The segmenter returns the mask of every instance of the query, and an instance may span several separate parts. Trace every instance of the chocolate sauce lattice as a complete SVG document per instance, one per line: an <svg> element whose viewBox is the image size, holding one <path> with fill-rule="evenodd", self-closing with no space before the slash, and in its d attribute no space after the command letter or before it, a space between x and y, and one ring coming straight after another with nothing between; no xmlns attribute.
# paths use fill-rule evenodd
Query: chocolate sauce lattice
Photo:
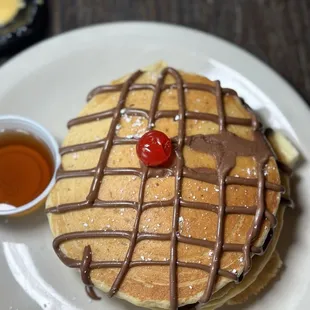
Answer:
<svg viewBox="0 0 310 310"><path fill-rule="evenodd" d="M68 122L68 127L112 117L111 125L106 138L93 142L64 147L60 151L61 155L73 152L97 148L102 148L98 164L94 169L74 171L66 171L59 169L57 179L77 177L93 177L92 185L85 201L60 205L47 209L47 213L60 213L88 208L132 208L137 211L132 231L101 231L84 231L68 233L56 237L53 243L54 249L63 263L72 268L79 268L87 291L91 297L96 298L89 275L92 269L107 268L119 268L120 270L111 287L109 294L113 296L119 289L129 269L138 266L170 266L170 309L178 309L178 290L177 267L200 269L209 273L206 289L199 303L207 303L213 292L218 276L226 277L234 281L240 280L236 274L220 268L222 252L242 252L244 257L244 273L248 272L251 266L251 254L263 254L270 238L266 238L266 243L261 247L254 246L254 242L258 237L265 219L270 222L270 236L276 225L276 217L267 210L265 203L265 189L283 193L283 186L265 181L264 168L268 160L273 154L260 129L254 114L248 109L253 119L229 117L225 115L223 99L225 95L238 95L232 89L222 89L219 82L215 81L215 87L207 84L184 83L179 72L172 68L165 68L161 73L156 84L134 84L143 72L137 71L123 84L98 87L89 94L88 101L97 94L118 91L120 95L117 106L110 110L76 118ZM142 164L140 168L108 168L107 162L113 145L137 144L138 138L123 138L116 136L116 128L124 111L127 115L142 116L148 120L148 130L152 129L157 119L178 116L178 136L172 139L176 156L175 166L167 168L157 168L147 167ZM76 260L68 257L61 251L60 246L63 242L79 238L125 238L129 240L129 246L124 261L92 261L90 245L85 247L82 260ZM215 242L182 236L179 232L179 222L180 208L194 208L214 212L218 218ZM103 201L98 198L101 182L105 175L134 175L141 178L138 201ZM167 234L139 232L139 224L142 213L148 209L173 205L172 232ZM215 205L207 203L188 201L181 198L183 177L219 185L219 204ZM246 214L255 216L252 227L248 233L245 244L224 243L225 214ZM165 240L171 243L170 259L166 261L132 261L136 244L143 240ZM145 187L148 179L157 176L174 176L175 184L175 194L171 200L144 202ZM205 91L215 95L218 115L186 111L185 89ZM257 206L244 207L226 207L226 186L231 184L257 187ZM178 261L177 252L178 243L197 245L212 249L214 253L211 265ZM190 169L184 166L183 149L185 144L195 150L212 154L217 160L217 170L206 172L202 169ZM229 173L235 165L236 156L255 156L257 168L257 179L251 179L229 176ZM194 119L211 121L219 125L219 133L212 135L198 135L187 137L185 130L185 119ZM153 94L150 110L125 108L125 104L129 91L152 90ZM177 91L179 109L174 111L157 111L161 92L169 88ZM229 124L251 126L254 132L254 141L248 141L231 133L226 129ZM165 77L169 74L175 79L175 84L164 84Z"/></svg>

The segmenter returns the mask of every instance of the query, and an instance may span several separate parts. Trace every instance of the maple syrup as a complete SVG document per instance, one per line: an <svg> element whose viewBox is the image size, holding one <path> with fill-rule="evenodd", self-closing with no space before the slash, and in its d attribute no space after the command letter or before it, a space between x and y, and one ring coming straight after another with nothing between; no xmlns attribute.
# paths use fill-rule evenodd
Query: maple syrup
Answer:
<svg viewBox="0 0 310 310"><path fill-rule="evenodd" d="M23 205L31 201L41 194L50 182L53 175L54 165L52 155L44 142L30 134L23 131L15 131L11 130L0 133L0 203L6 203L18 207Z"/></svg>

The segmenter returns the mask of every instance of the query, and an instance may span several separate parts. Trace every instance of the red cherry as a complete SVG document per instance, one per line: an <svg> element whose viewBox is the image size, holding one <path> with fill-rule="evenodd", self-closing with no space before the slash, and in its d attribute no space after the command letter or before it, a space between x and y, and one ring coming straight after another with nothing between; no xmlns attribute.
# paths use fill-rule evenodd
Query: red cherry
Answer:
<svg viewBox="0 0 310 310"><path fill-rule="evenodd" d="M139 158L145 165L150 166L157 166L162 164L166 162L169 158L171 154L172 148L172 144L170 139L162 132L154 130L151 130L144 134L139 140L136 146L136 151Z"/></svg>

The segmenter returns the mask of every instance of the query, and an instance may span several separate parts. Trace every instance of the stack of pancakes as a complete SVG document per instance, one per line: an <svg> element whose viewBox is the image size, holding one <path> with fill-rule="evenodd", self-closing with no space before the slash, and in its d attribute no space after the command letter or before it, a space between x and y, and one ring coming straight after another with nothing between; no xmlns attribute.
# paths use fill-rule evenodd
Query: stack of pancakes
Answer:
<svg viewBox="0 0 310 310"><path fill-rule="evenodd" d="M292 166L294 160L278 146L279 138L272 132L267 137L283 163L279 166L275 155L252 111L240 99L234 91L220 88L219 83L210 81L205 77L168 68L161 62L141 72L114 81L111 86L97 88L88 95L88 102L77 118L69 122L69 132L61 147L62 165L58 173L58 181L48 198L46 206L51 230L55 238L54 247L59 258L70 267L80 269L89 294L96 298L92 286L137 305L151 309L175 309L199 303L206 309L216 309L225 304L243 303L251 294L257 294L276 274L281 265L281 261L275 249L282 227L284 206L289 200L289 169L283 169L284 164ZM148 130L154 129L163 132L172 139L175 150L174 157L164 167L146 168L138 159L135 146L139 138ZM261 167L256 156L262 148L267 156ZM224 172L224 160L233 161L233 165ZM285 141L290 154L295 150L282 136ZM231 140L236 142L235 149L231 149ZM281 198L285 190L286 200Z"/></svg>

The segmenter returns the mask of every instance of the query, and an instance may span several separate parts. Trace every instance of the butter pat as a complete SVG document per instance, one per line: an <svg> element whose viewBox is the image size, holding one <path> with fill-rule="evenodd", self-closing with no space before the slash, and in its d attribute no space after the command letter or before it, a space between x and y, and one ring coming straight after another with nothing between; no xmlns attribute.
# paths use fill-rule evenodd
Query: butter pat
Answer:
<svg viewBox="0 0 310 310"><path fill-rule="evenodd" d="M0 0L0 27L3 26L4 26L10 22L15 18L18 13L20 9L25 7L25 3L23 1L19 0Z"/></svg>
<svg viewBox="0 0 310 310"><path fill-rule="evenodd" d="M297 162L299 158L299 153L298 151L288 138L281 133L277 131L273 131L266 135L271 144L280 161L287 165L291 168L293 168Z"/></svg>

